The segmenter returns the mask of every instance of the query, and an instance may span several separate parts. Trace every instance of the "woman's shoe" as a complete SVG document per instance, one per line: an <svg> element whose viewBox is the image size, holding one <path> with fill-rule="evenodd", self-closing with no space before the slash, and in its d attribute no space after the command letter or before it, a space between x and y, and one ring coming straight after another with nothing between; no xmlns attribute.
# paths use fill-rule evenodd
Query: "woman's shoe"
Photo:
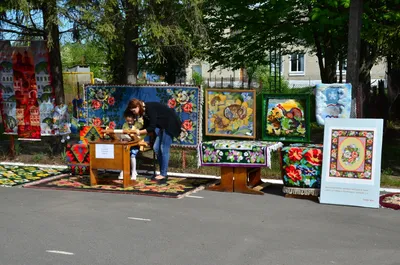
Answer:
<svg viewBox="0 0 400 265"><path fill-rule="evenodd" d="M167 179L165 176L163 179L159 179L159 180L156 179L158 185L167 184Z"/></svg>

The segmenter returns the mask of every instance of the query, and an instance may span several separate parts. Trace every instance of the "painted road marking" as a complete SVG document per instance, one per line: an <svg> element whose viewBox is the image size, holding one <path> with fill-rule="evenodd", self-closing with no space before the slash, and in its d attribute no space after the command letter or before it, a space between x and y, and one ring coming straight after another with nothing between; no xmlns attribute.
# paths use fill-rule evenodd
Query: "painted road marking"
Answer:
<svg viewBox="0 0 400 265"><path fill-rule="evenodd" d="M46 252L51 253L59 254L68 255L74 255L74 253L70 252L55 250L46 250Z"/></svg>
<svg viewBox="0 0 400 265"><path fill-rule="evenodd" d="M201 199L205 197L198 196L188 195L184 197L195 198Z"/></svg>
<svg viewBox="0 0 400 265"><path fill-rule="evenodd" d="M149 222L152 220L150 219L140 218L132 217L128 217L128 219L134 220L145 221Z"/></svg>

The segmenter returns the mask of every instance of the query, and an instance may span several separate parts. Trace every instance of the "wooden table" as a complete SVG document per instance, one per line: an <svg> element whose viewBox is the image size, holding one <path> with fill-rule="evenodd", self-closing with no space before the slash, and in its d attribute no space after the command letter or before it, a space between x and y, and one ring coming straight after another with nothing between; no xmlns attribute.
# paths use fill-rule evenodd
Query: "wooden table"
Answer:
<svg viewBox="0 0 400 265"><path fill-rule="evenodd" d="M221 180L219 185L215 185L207 188L209 190L217 191L234 192L238 192L250 194L254 194L263 195L264 193L258 190L252 189L255 187L263 183L261 179L261 168L259 167L254 168L236 167L226 167L222 166L221 169Z"/></svg>
<svg viewBox="0 0 400 265"><path fill-rule="evenodd" d="M98 169L106 169L123 170L123 186L124 188L135 185L137 183L135 180L131 180L130 171L130 151L131 147L138 146L141 139L132 141L108 140L104 140L100 139L100 140L89 142L90 148L90 186L98 185Z"/></svg>
<svg viewBox="0 0 400 265"><path fill-rule="evenodd" d="M261 168L266 167L270 168L270 156L272 151L279 151L283 144L279 142L251 141L227 140L220 139L220 140L209 141L200 143L198 152L199 152L201 166L216 166L221 168L221 180L219 185L212 186L208 188L209 190L229 192L237 192L263 195L264 193L253 188L263 183L261 179Z"/></svg>

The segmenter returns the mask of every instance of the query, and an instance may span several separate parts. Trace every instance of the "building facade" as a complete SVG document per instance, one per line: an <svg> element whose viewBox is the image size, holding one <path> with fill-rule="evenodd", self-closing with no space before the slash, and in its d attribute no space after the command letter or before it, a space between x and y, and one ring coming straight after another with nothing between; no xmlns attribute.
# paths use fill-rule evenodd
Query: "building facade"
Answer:
<svg viewBox="0 0 400 265"><path fill-rule="evenodd" d="M288 81L290 87L295 88L311 86L321 83L320 73L317 56L309 53L305 53L303 54L290 54L281 56L281 75L284 80ZM227 86L239 87L243 85L247 85L247 78L245 69L232 70L228 69L220 68L210 71L210 63L200 61L196 61L189 64L189 65L186 69L186 83L192 84L194 73L200 74L204 83L211 87L222 87L220 86L229 87ZM371 68L371 86L377 85L379 80L385 80L386 84L386 64L385 60L381 60ZM342 68L342 74L343 82L346 82L346 64L344 64ZM337 76L339 81L339 66L337 66Z"/></svg>

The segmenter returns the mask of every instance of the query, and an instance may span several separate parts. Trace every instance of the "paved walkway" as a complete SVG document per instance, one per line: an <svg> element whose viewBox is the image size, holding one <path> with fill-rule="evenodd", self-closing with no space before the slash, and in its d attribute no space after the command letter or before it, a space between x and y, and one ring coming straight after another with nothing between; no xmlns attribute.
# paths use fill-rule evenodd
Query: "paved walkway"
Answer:
<svg viewBox="0 0 400 265"><path fill-rule="evenodd" d="M273 185L267 189L267 193L263 196L202 191L181 199L172 199L130 195L16 188L0 188L0 265L19 265L95 264L104 265L163 264L274 265L311 265L338 264L389 265L400 264L400 212L388 209L373 209L319 204L308 200L282 198L279 185Z"/></svg>

